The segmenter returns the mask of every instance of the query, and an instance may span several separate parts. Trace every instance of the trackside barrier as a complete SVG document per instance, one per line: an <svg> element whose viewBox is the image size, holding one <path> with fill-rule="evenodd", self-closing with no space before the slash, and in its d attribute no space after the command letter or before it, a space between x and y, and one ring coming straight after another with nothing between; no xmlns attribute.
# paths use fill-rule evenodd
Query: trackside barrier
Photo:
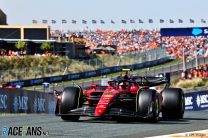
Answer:
<svg viewBox="0 0 208 138"><path fill-rule="evenodd" d="M13 89L3 88L1 89L0 90L0 113L50 113L54 114L56 102L56 100L52 94L45 93L41 92L24 90L20 89ZM197 92L189 93L185 94L185 107L186 111L195 111L208 109L208 91L199 91L201 92Z"/></svg>
<svg viewBox="0 0 208 138"><path fill-rule="evenodd" d="M149 61L148 61L144 63L137 64L131 65L118 66L105 68L92 71L85 72L72 74L57 76L43 78L39 78L35 79L25 80L9 82L6 84L9 86L19 86L23 87L24 86L28 86L39 85L45 82L50 83L65 81L75 80L85 78L94 77L102 75L104 75L117 72L121 70L122 68L139 69L147 67L149 67L164 63L170 60L167 56L166 58L162 58L157 60Z"/></svg>
<svg viewBox="0 0 208 138"><path fill-rule="evenodd" d="M185 109L188 111L197 111L201 110L208 109L208 90L204 91L202 91L190 93L185 94Z"/></svg>
<svg viewBox="0 0 208 138"><path fill-rule="evenodd" d="M0 91L0 113L54 113L55 109L56 101L53 95L51 94L41 92L25 90L21 89L15 89L1 88Z"/></svg>

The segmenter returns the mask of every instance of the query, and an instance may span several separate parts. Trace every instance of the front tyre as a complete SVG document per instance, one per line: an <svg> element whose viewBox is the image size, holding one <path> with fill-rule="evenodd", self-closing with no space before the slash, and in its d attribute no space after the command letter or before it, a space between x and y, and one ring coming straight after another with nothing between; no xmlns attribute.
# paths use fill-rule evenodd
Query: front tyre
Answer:
<svg viewBox="0 0 208 138"><path fill-rule="evenodd" d="M61 116L62 119L64 120L71 121L75 121L79 120L80 116L78 115L68 115L69 112L74 109L78 108L82 106L82 89L78 87L66 87L63 92L62 97L60 103L61 101L60 105L61 103L60 111L62 115Z"/></svg>
<svg viewBox="0 0 208 138"><path fill-rule="evenodd" d="M138 93L137 102L138 105L136 106L137 110L137 112L143 116L146 116L150 122L156 123L159 119L159 99L157 95L157 92L155 90L149 89L145 89L147 90L142 90L142 91Z"/></svg>

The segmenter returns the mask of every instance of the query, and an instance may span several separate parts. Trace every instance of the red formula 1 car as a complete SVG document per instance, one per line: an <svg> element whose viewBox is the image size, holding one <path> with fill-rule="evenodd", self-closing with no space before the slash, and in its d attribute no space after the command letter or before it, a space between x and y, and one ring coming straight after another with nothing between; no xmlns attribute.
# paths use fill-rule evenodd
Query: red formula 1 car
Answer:
<svg viewBox="0 0 208 138"><path fill-rule="evenodd" d="M168 88L169 80L166 76L154 77L150 77L134 76L128 77L127 74L125 76L117 78L108 82L108 86L102 86L94 84L93 83L89 89L82 89L80 86L66 87L60 94L56 93L57 103L55 113L57 116L61 116L62 120L74 121L78 120L82 116L105 117L105 116L114 118L127 117L143 118L148 120L152 122L157 122L159 119L159 114L162 113L162 118L175 118L179 119L183 118L185 102L184 101L184 94L181 88ZM155 89L150 88L161 84L165 85L163 89L159 92Z"/></svg>

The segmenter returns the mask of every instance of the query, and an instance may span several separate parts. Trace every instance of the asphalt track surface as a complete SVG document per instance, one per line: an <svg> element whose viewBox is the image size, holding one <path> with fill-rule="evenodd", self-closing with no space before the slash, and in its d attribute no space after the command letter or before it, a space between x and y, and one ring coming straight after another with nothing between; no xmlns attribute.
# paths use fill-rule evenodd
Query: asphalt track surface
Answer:
<svg viewBox="0 0 208 138"><path fill-rule="evenodd" d="M68 122L62 121L60 117L57 117L53 115L43 114L23 114L19 115L15 114L4 115L0 115L0 126L30 126L30 127L34 126L38 126L42 127L43 131L48 132L48 137L58 137L81 138L104 138L108 137L127 138L138 138L162 135L175 133L192 131L208 129L208 111L189 111L185 113L184 119L180 120L160 120L158 123L154 124L142 121L138 121L132 120L124 122L120 122L112 120L106 119L104 120L96 118L84 117L80 118L80 121L76 122Z"/></svg>

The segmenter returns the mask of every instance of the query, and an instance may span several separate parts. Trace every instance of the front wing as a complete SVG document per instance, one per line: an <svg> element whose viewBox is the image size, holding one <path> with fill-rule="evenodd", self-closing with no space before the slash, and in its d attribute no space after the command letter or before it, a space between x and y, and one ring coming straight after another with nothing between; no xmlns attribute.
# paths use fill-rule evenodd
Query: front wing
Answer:
<svg viewBox="0 0 208 138"><path fill-rule="evenodd" d="M148 114L144 115L131 110L120 108L112 108L108 109L104 115L102 116L96 116L94 112L95 112L95 107L82 107L84 108L79 108L69 111L68 114L61 114L57 113L56 116L62 116L67 115L65 116L73 115L82 116L99 117L127 117L144 118L149 118L153 116L153 115L150 111Z"/></svg>

